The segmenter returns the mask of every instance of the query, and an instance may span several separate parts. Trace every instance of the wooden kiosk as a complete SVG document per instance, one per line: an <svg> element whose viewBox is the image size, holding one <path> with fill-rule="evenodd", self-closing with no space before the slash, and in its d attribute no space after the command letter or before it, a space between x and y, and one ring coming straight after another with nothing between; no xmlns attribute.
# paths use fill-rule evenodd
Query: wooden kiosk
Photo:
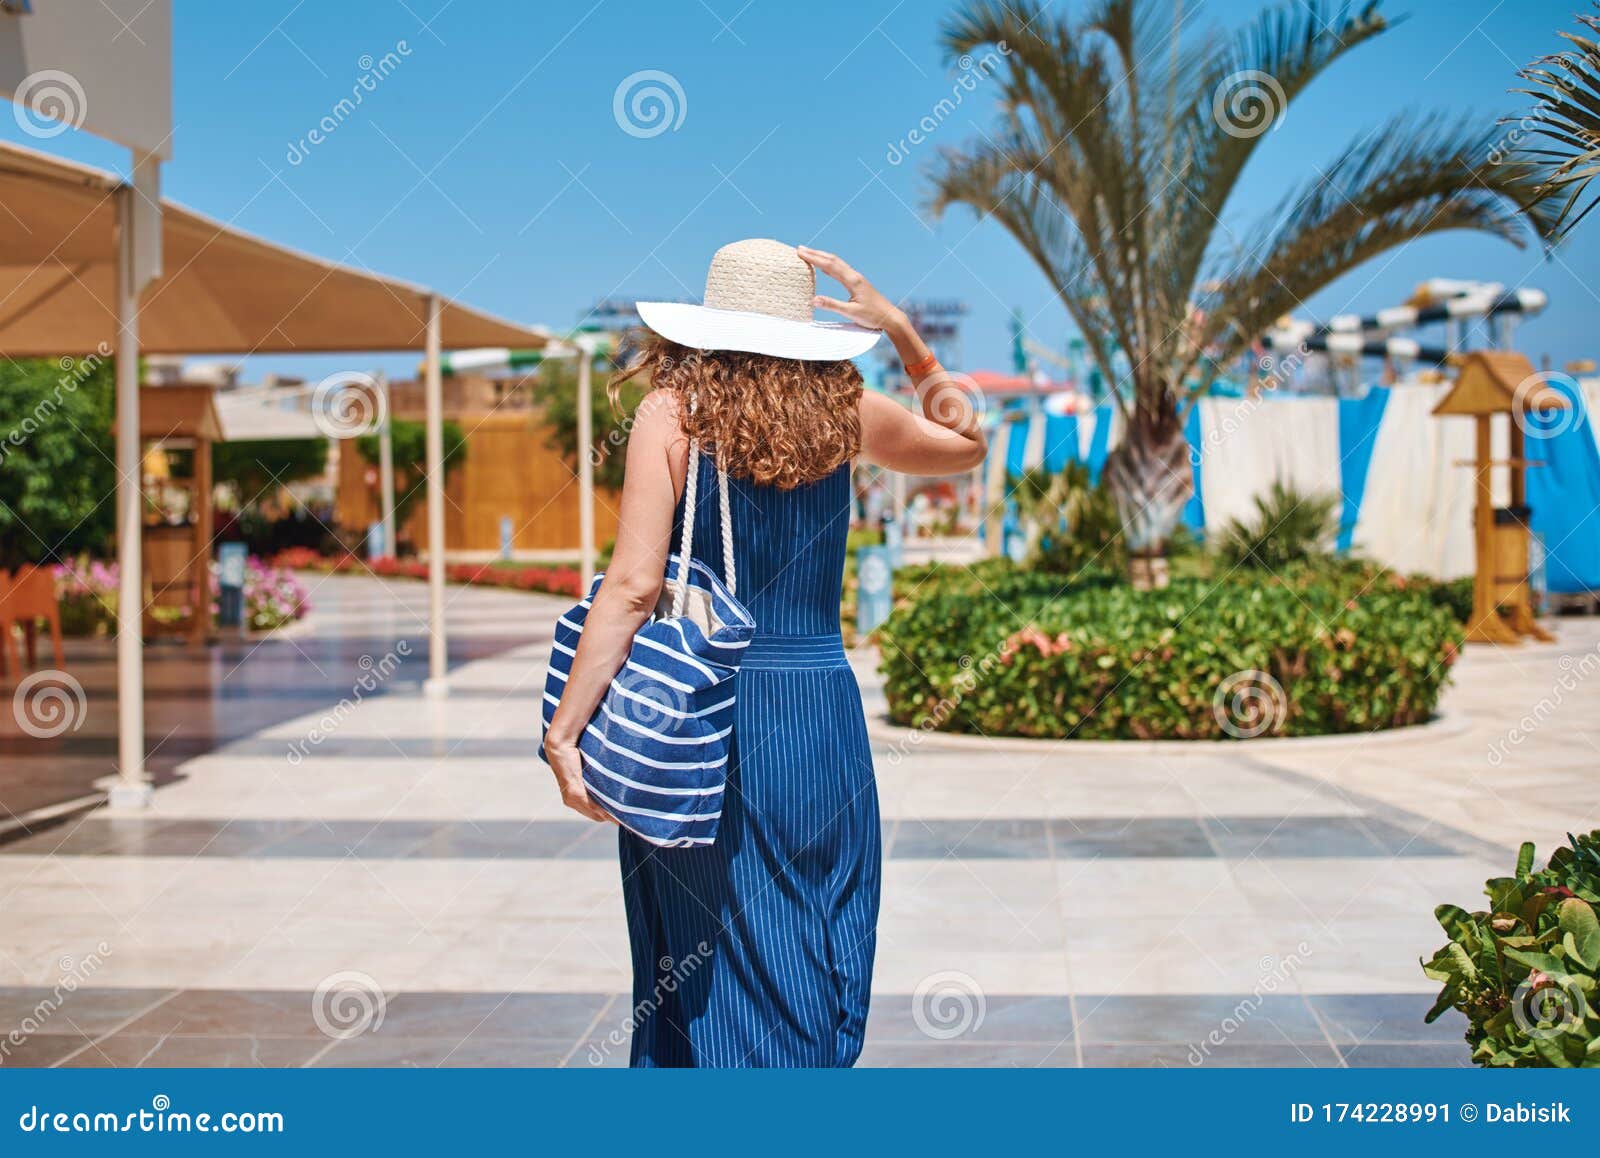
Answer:
<svg viewBox="0 0 1600 1158"><path fill-rule="evenodd" d="M1526 415L1567 408L1566 398L1550 387L1525 356L1509 351L1477 351L1462 356L1454 385L1433 410L1435 416L1462 415L1476 420L1475 459L1460 464L1474 468L1476 497L1474 516L1476 562L1472 614L1466 630L1466 641L1518 644L1525 635L1548 642L1554 638L1534 618L1529 582L1531 534L1529 527L1531 511L1526 502L1525 470L1543 463L1526 459ZM1508 459L1493 459L1493 417L1502 414L1510 419ZM1491 471L1498 466L1509 471L1509 506L1494 507Z"/></svg>
<svg viewBox="0 0 1600 1158"><path fill-rule="evenodd" d="M142 386L139 390L143 540L143 633L146 638L181 636L196 644L208 641L214 634L210 609L210 560L213 529L211 444L222 440L222 430L209 385Z"/></svg>

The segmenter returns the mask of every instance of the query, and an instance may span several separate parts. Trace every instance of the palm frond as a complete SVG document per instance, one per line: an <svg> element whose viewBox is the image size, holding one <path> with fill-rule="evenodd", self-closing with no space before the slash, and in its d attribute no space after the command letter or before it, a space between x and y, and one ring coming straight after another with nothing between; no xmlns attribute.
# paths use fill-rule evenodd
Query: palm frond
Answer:
<svg viewBox="0 0 1600 1158"><path fill-rule="evenodd" d="M1278 571L1290 565L1328 553L1338 529L1341 500L1337 495L1301 492L1291 484L1280 479L1274 481L1266 494L1255 497L1253 517L1231 519L1219 532L1215 547L1220 560L1229 567Z"/></svg>
<svg viewBox="0 0 1600 1158"><path fill-rule="evenodd" d="M1238 355L1257 335L1323 287L1372 258L1416 238L1455 229L1484 231L1521 247L1529 226L1542 238L1554 229L1554 214L1536 175L1526 168L1491 161L1493 133L1465 122L1402 116L1351 144L1333 163L1285 201L1271 218L1248 235L1260 239L1252 251L1242 254L1231 272L1222 277L1204 342L1223 344L1222 362Z"/></svg>
<svg viewBox="0 0 1600 1158"><path fill-rule="evenodd" d="M1176 167L1164 175L1178 191L1165 253L1175 293L1191 295L1227 201L1261 140L1286 117L1292 102L1339 59L1392 26L1372 0L1353 13L1348 3L1307 2L1265 10L1253 25L1241 30L1224 50L1213 55L1196 77L1180 115Z"/></svg>
<svg viewBox="0 0 1600 1158"><path fill-rule="evenodd" d="M1531 163L1545 165L1545 186L1556 205L1555 241L1569 233L1600 201L1600 194L1590 197L1580 208L1590 184L1600 172L1600 42L1565 30L1560 35L1574 46L1569 50L1536 61L1518 74L1534 87L1515 91L1537 98L1538 103L1525 119L1533 134L1546 143L1542 146L1527 145L1520 152ZM1591 32L1600 33L1600 16L1579 14L1576 19Z"/></svg>

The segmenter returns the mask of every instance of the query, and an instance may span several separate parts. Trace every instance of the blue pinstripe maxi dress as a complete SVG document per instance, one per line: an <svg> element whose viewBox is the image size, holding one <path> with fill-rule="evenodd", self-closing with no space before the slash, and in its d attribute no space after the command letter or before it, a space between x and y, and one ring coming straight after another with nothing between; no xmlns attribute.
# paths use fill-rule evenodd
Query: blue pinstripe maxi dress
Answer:
<svg viewBox="0 0 1600 1158"><path fill-rule="evenodd" d="M868 1004L880 886L880 831L877 796L860 695L839 636L839 601L851 501L848 463L818 482L787 491L729 478L739 595L758 625L737 678L737 705L728 783L717 840L708 848L661 849L622 830L620 854L634 977L632 1064L639 1067L850 1066L860 1053ZM721 575L723 566L717 502L700 503L694 533L696 556ZM699 493L715 495L716 477L710 457L699 457Z"/></svg>

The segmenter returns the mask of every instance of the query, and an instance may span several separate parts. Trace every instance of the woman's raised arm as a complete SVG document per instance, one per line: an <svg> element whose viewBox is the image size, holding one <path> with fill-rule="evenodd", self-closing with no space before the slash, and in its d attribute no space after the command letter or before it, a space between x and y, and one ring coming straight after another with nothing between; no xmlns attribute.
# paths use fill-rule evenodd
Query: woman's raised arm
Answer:
<svg viewBox="0 0 1600 1158"><path fill-rule="evenodd" d="M862 275L835 254L799 246L799 256L843 285L851 293L848 301L817 295L814 305L841 314L857 324L883 331L893 344L916 392L922 414L914 414L886 396L867 391L861 401L862 456L871 463L905 473L932 475L955 474L971 469L983 461L987 447L972 395L962 381L943 369L906 316Z"/></svg>

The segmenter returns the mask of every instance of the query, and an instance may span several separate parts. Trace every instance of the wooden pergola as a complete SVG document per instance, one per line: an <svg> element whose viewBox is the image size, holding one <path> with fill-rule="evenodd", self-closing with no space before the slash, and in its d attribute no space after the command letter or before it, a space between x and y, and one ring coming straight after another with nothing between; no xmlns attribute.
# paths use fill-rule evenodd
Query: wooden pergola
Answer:
<svg viewBox="0 0 1600 1158"><path fill-rule="evenodd" d="M156 207L116 174L0 142L0 329L0 357L116 356L117 533L121 608L142 607L140 455L142 429L138 366L140 354L238 354L420 351L424 354L430 606L429 694L446 693L447 647L444 621L444 508L440 362L443 349L492 346L541 348L551 340L549 333L474 310L428 289L281 247L164 199ZM120 615L117 642L120 783L112 802L137 807L151 795L144 769L143 677L140 615ZM135 284L154 230L136 223L159 220L161 275L141 289Z"/></svg>

